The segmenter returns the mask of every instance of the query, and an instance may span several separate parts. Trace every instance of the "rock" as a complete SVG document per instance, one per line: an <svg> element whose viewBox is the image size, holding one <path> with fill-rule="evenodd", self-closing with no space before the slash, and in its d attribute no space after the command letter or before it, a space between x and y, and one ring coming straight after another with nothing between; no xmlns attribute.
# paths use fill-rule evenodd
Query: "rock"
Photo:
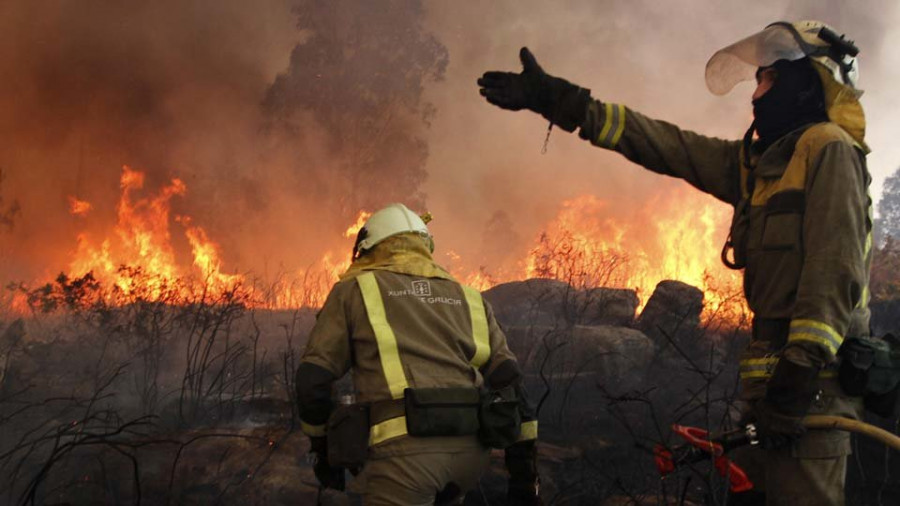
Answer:
<svg viewBox="0 0 900 506"><path fill-rule="evenodd" d="M669 346L669 340L666 336L673 338L680 337L687 333L694 333L700 324L700 318L703 307L703 293L700 289L679 281L665 280L658 284L637 321L637 328L641 330L663 348Z"/></svg>
<svg viewBox="0 0 900 506"><path fill-rule="evenodd" d="M603 288L580 290L562 281L543 279L528 279L530 280L500 284L484 292L484 297L492 306L498 320L503 326L524 325L544 325L566 327L574 325L631 325L639 301L634 290Z"/></svg>
<svg viewBox="0 0 900 506"><path fill-rule="evenodd" d="M593 326L578 326L567 329L550 326L515 326L507 329L507 338L511 349L517 356L525 374L539 374L543 365L544 373L556 379L565 379L580 375L591 376L604 382L622 386L638 381L644 370L653 358L655 350L653 342L639 330L629 328L603 325Z"/></svg>

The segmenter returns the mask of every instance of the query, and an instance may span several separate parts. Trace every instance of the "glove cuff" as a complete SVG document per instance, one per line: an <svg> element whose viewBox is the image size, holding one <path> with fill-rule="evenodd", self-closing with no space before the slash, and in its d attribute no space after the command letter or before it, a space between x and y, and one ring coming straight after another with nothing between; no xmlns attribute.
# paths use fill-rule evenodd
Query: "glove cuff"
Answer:
<svg viewBox="0 0 900 506"><path fill-rule="evenodd" d="M778 362L772 376L767 383L765 401L777 412L788 416L799 417L805 416L818 394L818 375L820 371L816 368L799 365L783 357Z"/></svg>
<svg viewBox="0 0 900 506"><path fill-rule="evenodd" d="M586 118L589 104L591 100L590 90L580 87L560 78L549 76L550 80L548 87L553 97L548 101L550 106L543 116L557 126L567 132L571 132L580 127Z"/></svg>

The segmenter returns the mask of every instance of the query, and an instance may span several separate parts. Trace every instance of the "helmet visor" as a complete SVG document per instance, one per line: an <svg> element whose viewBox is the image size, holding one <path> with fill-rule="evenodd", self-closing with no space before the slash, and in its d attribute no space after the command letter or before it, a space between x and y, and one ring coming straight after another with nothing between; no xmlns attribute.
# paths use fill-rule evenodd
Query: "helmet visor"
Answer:
<svg viewBox="0 0 900 506"><path fill-rule="evenodd" d="M716 95L724 95L740 82L754 79L757 68L771 65L776 61L783 59L793 61L806 56L805 50L790 28L781 24L774 24L761 31L739 41L716 52L707 63L705 76L708 89Z"/></svg>

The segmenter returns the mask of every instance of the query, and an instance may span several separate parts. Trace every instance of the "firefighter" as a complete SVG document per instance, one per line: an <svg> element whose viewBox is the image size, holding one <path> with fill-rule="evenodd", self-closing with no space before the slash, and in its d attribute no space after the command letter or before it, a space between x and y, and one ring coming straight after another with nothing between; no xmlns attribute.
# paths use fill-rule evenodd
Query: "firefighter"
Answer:
<svg viewBox="0 0 900 506"><path fill-rule="evenodd" d="M726 94L738 81L756 79L758 85L752 97L754 120L743 139L730 141L703 136L641 114L624 105L594 100L586 89L545 73L527 48L521 50L522 73L486 72L478 81L481 95L490 103L508 110L530 109L569 133L578 129L580 137L594 145L611 150L656 173L677 177L734 207L733 223L721 257L727 266L744 271L744 292L753 316L752 339L741 360L741 396L748 406L745 420L755 422L766 448L761 454L764 469L755 498L743 497L747 502L796 506L842 504L850 435L835 431L806 431L800 423L805 414L827 414L859 418L861 401L844 393L835 380L836 354L845 338L869 335L868 280L872 241L870 178L866 165L865 122L857 88L857 47L821 22L776 23L715 53L706 66L706 84L714 94Z"/></svg>
<svg viewBox="0 0 900 506"><path fill-rule="evenodd" d="M295 377L302 431L310 437L315 475L323 487L344 489L344 465L355 473L362 469L355 481L366 505L456 504L476 485L489 460L489 446L506 448L506 463L510 474L508 494L511 504L539 504L536 453L537 423L524 399L520 370L490 307L477 290L461 285L432 259L434 242L423 219L401 204L393 204L373 214L359 232L353 251L353 263L332 289L318 316ZM333 403L333 384L351 370L357 403L349 410ZM358 462L348 463L347 455L362 455Z"/></svg>

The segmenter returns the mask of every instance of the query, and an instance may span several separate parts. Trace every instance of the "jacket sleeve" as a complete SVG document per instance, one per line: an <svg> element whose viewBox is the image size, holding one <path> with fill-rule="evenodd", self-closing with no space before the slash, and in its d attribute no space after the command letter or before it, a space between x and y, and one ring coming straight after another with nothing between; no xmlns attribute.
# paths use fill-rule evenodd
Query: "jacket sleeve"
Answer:
<svg viewBox="0 0 900 506"><path fill-rule="evenodd" d="M332 395L332 387L335 381L339 379L349 370L351 363L351 353L348 320L341 292L340 285L336 285L329 295L318 315L296 373L296 386L298 407L302 431L309 436L316 437L325 436L326 424L333 408Z"/></svg>
<svg viewBox="0 0 900 506"><path fill-rule="evenodd" d="M868 261L871 251L871 219L869 215L871 202L868 193L869 176L863 159L855 147L843 140L828 142L813 156L807 179L805 214L803 219L802 238L804 260L784 356L800 365L822 367L833 361L836 353L848 331L855 311L867 312L868 296Z"/></svg>
<svg viewBox="0 0 900 506"><path fill-rule="evenodd" d="M579 133L580 137L597 146L617 151L630 160L654 172L683 179L698 189L732 205L736 205L741 196L740 185L740 162L741 142L724 140L700 135L663 121L651 119L620 104L604 103L595 100L589 104L587 116Z"/></svg>

